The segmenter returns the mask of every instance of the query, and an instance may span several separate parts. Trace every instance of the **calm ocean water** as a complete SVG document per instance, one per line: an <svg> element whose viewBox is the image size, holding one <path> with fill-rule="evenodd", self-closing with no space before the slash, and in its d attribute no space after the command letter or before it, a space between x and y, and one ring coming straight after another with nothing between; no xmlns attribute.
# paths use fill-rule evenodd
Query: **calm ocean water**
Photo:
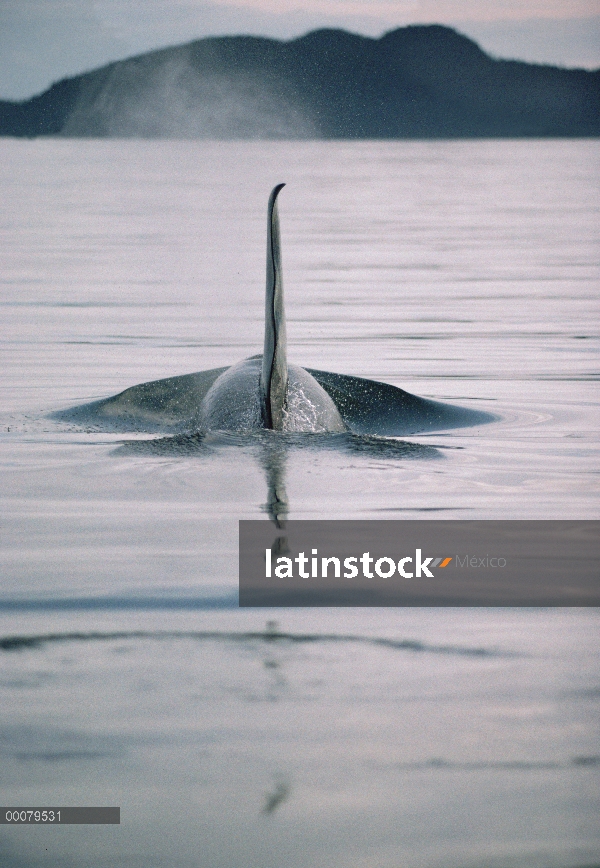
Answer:
<svg viewBox="0 0 600 868"><path fill-rule="evenodd" d="M7 866L134 866L398 868L564 868L600 864L598 704L600 684L597 610L351 610L239 612L231 606L237 583L237 520L267 517L265 465L256 443L218 440L198 455L123 448L123 436L51 421L49 413L158 378L232 363L262 350L266 198L275 182L288 182L280 201L290 360L302 365L382 380L422 395L493 412L501 418L491 425L406 438L425 447L406 458L289 446L282 453L290 518L598 518L598 145L597 141L272 143L0 140L0 185L3 207L2 327L0 627L0 803L122 806L121 827L0 828L0 857Z"/></svg>

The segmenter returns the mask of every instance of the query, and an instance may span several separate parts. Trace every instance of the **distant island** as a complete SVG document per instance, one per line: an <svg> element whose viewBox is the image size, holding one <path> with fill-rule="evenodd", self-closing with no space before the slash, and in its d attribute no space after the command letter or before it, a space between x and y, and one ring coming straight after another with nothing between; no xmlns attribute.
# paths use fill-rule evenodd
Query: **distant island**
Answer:
<svg viewBox="0 0 600 868"><path fill-rule="evenodd" d="M490 58L476 43L447 26L405 26L374 40L340 30L319 30L288 42L248 36L209 38L136 56L56 83L42 94L22 102L0 101L0 135L16 137L42 136L235 139L410 139L502 137L591 137L600 135L600 71L561 68Z"/></svg>

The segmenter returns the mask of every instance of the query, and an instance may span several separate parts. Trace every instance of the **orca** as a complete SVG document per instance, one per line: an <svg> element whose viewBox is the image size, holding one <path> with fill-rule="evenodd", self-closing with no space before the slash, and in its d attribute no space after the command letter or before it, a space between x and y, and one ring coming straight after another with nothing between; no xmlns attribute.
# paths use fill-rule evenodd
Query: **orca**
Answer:
<svg viewBox="0 0 600 868"><path fill-rule="evenodd" d="M483 424L499 418L490 413L469 409L415 396L395 386L363 378L305 368L287 363L287 350L280 235L277 199L284 184L277 184L269 196L267 216L267 256L264 347L262 353L230 366L143 383L129 388L115 396L55 413L54 418L97 425L109 430L177 434L184 432L208 433L218 431L243 433L266 429L278 432L359 435L382 437L394 437Z"/></svg>

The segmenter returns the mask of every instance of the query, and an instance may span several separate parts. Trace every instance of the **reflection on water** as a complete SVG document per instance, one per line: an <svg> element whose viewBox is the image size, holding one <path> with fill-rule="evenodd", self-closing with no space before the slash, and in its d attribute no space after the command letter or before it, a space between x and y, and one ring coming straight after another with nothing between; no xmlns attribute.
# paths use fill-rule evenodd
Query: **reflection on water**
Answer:
<svg viewBox="0 0 600 868"><path fill-rule="evenodd" d="M265 473L267 488L267 500L265 507L270 518L278 528L283 527L287 516L289 507L285 484L285 474L287 454L285 445L281 438L263 438L264 445L260 455L260 462ZM278 537L274 543L275 550L282 555L288 549L283 537Z"/></svg>
<svg viewBox="0 0 600 868"><path fill-rule="evenodd" d="M267 500L265 508L270 518L280 528L290 510L285 482L286 461L289 453L300 450L333 450L342 454L355 455L388 461L412 459L434 459L443 457L438 448L397 439L344 433L336 434L284 434L269 430L246 434L238 434L222 432L204 434L198 433L155 439L126 441L115 450L116 455L127 454L177 456L209 456L225 448L242 449L252 456L264 472L267 489ZM284 554L282 543L274 542L275 549Z"/></svg>
<svg viewBox="0 0 600 868"><path fill-rule="evenodd" d="M288 453L298 450L333 450L341 453L361 455L371 458L396 460L411 458L427 459L440 458L439 448L398 439L345 433L333 434L283 434L268 430L249 434L240 434L221 432L205 434L197 433L145 440L125 441L115 450L116 454L134 453L138 454L181 455L207 455L225 447L238 447L254 454L265 470L276 472L277 465Z"/></svg>
<svg viewBox="0 0 600 868"><path fill-rule="evenodd" d="M283 802L289 797L291 790L290 784L284 780L280 780L275 785L273 790L267 794L262 812L264 814L269 815L273 813L279 806Z"/></svg>

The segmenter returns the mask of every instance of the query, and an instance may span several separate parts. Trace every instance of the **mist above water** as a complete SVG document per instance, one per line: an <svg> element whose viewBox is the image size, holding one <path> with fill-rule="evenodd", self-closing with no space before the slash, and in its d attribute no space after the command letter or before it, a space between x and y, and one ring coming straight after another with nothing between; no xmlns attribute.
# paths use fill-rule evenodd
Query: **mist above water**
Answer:
<svg viewBox="0 0 600 868"><path fill-rule="evenodd" d="M199 72L192 62L188 50L184 47L170 52L166 56L159 52L121 63L105 70L104 74L84 78L75 106L60 134L67 136L162 139L304 139L318 138L318 130L307 112L303 113L291 96L285 93L280 84L256 73L227 71L209 67Z"/></svg>

